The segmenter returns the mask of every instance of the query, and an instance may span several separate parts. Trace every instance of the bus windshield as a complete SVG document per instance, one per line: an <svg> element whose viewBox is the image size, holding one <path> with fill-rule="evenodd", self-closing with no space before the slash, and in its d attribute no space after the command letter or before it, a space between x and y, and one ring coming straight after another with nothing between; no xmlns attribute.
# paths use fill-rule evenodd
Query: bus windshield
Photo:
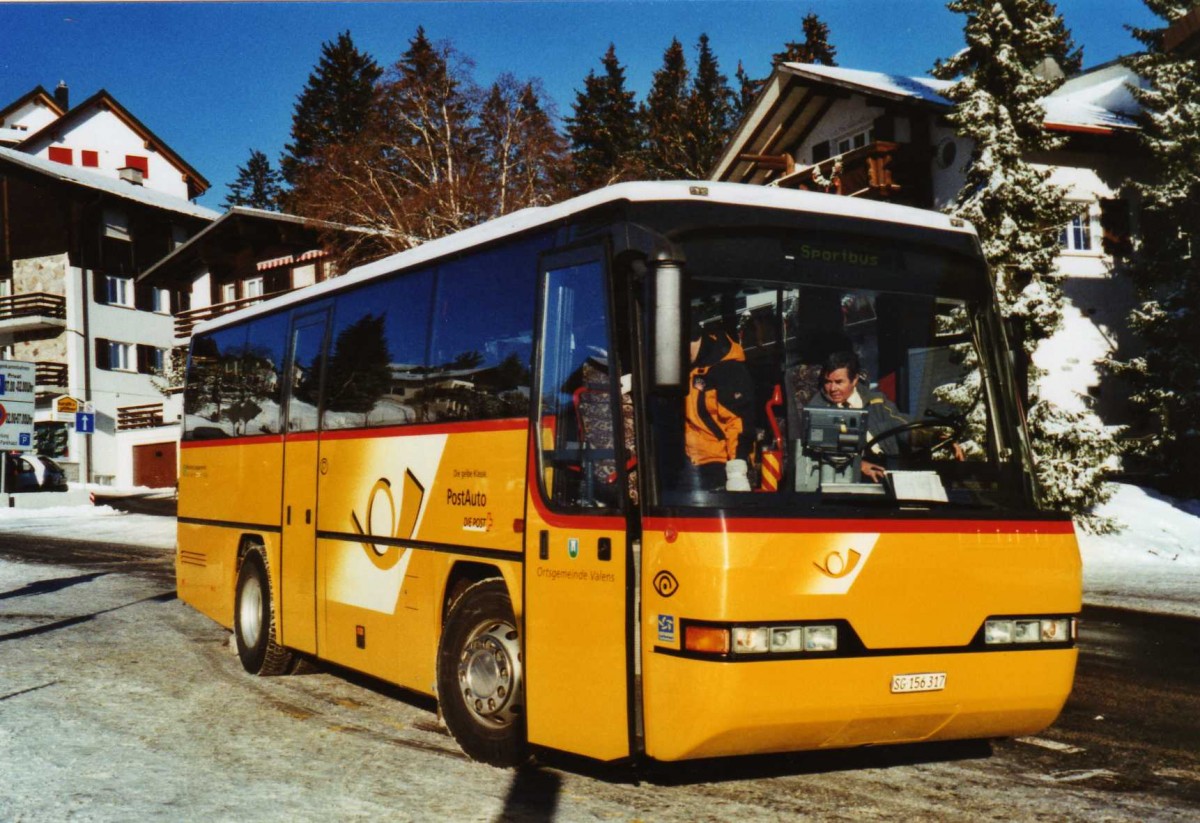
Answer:
<svg viewBox="0 0 1200 823"><path fill-rule="evenodd" d="M1033 502L1017 407L1008 379L1000 379L1004 354L983 264L959 256L914 246L875 246L863 239L825 236L819 242L774 238L707 238L688 244L687 301L690 346L686 396L652 396L649 406L659 503L666 507L743 508L829 511L868 508L896 511L979 510L995 517L998 509L1030 510Z"/></svg>

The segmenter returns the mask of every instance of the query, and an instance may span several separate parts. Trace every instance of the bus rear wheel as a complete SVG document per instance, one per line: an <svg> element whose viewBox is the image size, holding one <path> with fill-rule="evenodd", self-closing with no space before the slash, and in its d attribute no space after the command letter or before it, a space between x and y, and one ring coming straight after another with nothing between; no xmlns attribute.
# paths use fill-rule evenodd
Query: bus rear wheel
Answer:
<svg viewBox="0 0 1200 823"><path fill-rule="evenodd" d="M239 659L247 672L262 676L285 675L290 669L293 661L291 652L276 642L277 628L265 555L261 547L255 546L246 551L239 570L235 595L234 632Z"/></svg>
<svg viewBox="0 0 1200 823"><path fill-rule="evenodd" d="M523 672L520 643L510 598L502 579L487 579L471 585L455 600L448 613L438 651L437 683L439 704L448 729L465 753L475 760L502 767L518 766L528 758L525 736Z"/></svg>

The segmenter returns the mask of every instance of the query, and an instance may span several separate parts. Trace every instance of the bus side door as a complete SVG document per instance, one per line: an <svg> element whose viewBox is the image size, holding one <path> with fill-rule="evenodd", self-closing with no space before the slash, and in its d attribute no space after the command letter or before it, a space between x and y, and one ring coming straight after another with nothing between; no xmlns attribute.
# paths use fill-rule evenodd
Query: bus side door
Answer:
<svg viewBox="0 0 1200 823"><path fill-rule="evenodd" d="M629 658L632 599L626 532L625 474L616 467L623 449L612 433L619 430L619 376L610 374L611 328L604 250L592 249L543 265L541 335L526 518L525 590L523 603L527 733L530 743L608 761L627 757L631 752Z"/></svg>
<svg viewBox="0 0 1200 823"><path fill-rule="evenodd" d="M280 630L282 644L314 655L317 651L316 580L316 518L319 447L318 432L325 343L329 318L329 308L299 313L293 318L289 342L286 377L288 388L284 442L283 507Z"/></svg>

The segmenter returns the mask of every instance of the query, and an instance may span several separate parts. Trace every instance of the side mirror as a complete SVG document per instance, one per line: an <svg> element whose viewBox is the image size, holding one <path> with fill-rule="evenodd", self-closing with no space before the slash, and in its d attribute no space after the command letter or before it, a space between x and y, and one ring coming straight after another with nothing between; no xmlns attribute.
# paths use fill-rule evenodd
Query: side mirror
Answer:
<svg viewBox="0 0 1200 823"><path fill-rule="evenodd" d="M685 381L683 326L684 307L683 298L683 273L681 264L675 261L659 261L654 264L653 277L650 290L653 302L651 315L652 323L650 338L652 348L652 386L655 391L668 391L681 389Z"/></svg>

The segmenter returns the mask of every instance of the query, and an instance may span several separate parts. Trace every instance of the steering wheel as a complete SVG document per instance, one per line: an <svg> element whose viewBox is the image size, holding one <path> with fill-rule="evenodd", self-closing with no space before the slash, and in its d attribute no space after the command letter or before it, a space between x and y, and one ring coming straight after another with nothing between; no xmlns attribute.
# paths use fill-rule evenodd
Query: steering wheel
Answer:
<svg viewBox="0 0 1200 823"><path fill-rule="evenodd" d="M947 448L953 448L956 444L958 429L956 421L943 418L927 418L913 421L890 428L870 437L865 447L864 453L869 453L874 445L881 441L899 436L911 431L926 429L944 428L952 430L952 434L935 442L908 451L911 456L925 457ZM962 459L960 450L956 450L956 459Z"/></svg>

